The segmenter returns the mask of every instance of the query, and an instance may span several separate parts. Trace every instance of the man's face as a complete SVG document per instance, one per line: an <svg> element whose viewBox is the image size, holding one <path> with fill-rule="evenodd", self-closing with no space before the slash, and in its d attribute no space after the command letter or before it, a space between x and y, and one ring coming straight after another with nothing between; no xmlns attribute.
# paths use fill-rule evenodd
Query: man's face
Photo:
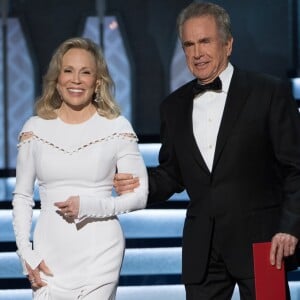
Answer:
<svg viewBox="0 0 300 300"><path fill-rule="evenodd" d="M193 75L199 79L203 83L208 83L214 80L226 67L228 62L228 57L231 55L233 39L232 38L225 42L222 40L216 24L215 19L211 16L207 15L207 16L196 17L187 20L182 27L182 43L186 58L187 65Z"/></svg>

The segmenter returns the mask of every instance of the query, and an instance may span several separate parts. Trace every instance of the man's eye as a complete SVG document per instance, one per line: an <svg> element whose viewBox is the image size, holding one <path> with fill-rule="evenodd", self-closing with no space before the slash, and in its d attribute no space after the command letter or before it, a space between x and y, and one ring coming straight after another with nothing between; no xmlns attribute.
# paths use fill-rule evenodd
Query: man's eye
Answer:
<svg viewBox="0 0 300 300"><path fill-rule="evenodd" d="M185 48L191 47L193 44L191 43L184 43L183 46Z"/></svg>

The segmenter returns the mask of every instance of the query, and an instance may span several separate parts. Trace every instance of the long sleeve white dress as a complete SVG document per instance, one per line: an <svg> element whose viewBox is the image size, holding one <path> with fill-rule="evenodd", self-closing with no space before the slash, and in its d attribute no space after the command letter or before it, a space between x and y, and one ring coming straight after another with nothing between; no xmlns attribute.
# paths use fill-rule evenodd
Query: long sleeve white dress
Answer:
<svg viewBox="0 0 300 300"><path fill-rule="evenodd" d="M79 124L66 124L61 119L47 120L32 116L25 124L21 132L31 132L30 138L20 142L17 163L17 173L13 201L13 222L19 256L23 265L24 273L26 275L25 260L34 270L43 259L54 276L40 275L47 285L33 293L33 299L54 300L73 300L77 299L96 300L115 299L116 292L125 246L123 233L117 215L145 207L148 193L148 180L145 166L138 148L136 136L129 122L123 116L110 120L96 114L88 120ZM140 186L133 192L118 196L112 196L113 178L116 172L130 173L140 178ZM78 218L74 222L58 214L54 202L65 201L69 196L80 196L80 210ZM30 241L32 210L34 206L33 193L35 181L38 185L41 203L40 212L33 235L33 245Z"/></svg>

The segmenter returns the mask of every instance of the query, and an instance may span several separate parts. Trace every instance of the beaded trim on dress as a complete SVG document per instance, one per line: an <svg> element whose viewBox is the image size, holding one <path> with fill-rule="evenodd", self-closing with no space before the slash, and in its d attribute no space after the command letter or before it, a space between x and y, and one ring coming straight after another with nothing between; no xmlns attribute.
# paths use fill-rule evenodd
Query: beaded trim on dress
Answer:
<svg viewBox="0 0 300 300"><path fill-rule="evenodd" d="M138 141L138 140L137 136L133 133L115 133L111 135L91 141L71 151L69 151L61 147L54 144L54 143L50 142L45 139L38 136L33 133L32 134L28 139L27 139L17 144L17 148L19 148L23 145L27 143L30 143L32 139L33 140L39 141L52 147L64 153L69 154L73 154L78 152L88 147L97 143L98 143L115 139L119 138L124 139L126 139L133 142L134 141Z"/></svg>

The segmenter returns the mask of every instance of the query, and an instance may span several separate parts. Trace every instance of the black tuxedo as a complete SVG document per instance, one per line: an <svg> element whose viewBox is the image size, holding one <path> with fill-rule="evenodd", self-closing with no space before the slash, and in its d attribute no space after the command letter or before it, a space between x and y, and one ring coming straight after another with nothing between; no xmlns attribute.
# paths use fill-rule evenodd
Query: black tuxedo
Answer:
<svg viewBox="0 0 300 300"><path fill-rule="evenodd" d="M222 256L230 272L238 278L253 277L252 242L269 241L276 232L288 233L300 238L300 116L288 85L277 79L270 76L241 71L235 68L229 89L218 135L212 171L209 171L197 146L192 127L193 96L192 91L193 81L186 84L168 96L161 105L161 133L162 145L159 156L160 165L149 171L150 189L149 203L168 199L175 192L180 192L185 188L190 198L183 233L183 283L197 283L202 280L206 269L212 236L212 232L218 233L218 242L222 252Z"/></svg>

